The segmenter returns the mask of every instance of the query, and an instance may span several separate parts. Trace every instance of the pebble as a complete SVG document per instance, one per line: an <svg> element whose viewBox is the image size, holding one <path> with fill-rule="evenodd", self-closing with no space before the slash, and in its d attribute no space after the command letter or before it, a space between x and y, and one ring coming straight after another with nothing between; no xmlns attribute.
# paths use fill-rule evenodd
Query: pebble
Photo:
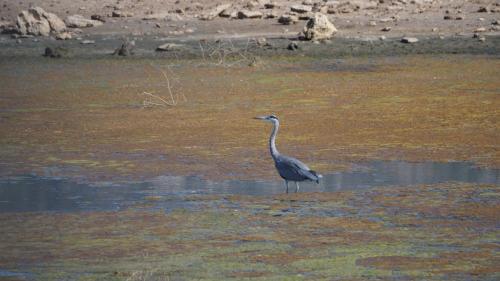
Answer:
<svg viewBox="0 0 500 281"><path fill-rule="evenodd" d="M414 37L403 37L401 40L402 43L414 43L418 42L418 39Z"/></svg>

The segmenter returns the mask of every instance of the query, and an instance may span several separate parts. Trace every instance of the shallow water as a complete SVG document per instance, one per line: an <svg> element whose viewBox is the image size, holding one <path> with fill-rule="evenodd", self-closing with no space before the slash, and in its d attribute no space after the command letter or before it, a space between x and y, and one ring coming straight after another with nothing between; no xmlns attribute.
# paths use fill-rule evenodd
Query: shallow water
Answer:
<svg viewBox="0 0 500 281"><path fill-rule="evenodd" d="M144 203L153 203L153 208L160 208L168 211L178 208L197 208L196 203L186 199L186 196L197 194L212 194L251 195L260 196L284 193L284 185L282 181L253 181L229 180L218 182L201 179L197 177L165 176L157 177L148 181L129 183L95 183L91 184L77 183L63 179L38 177L30 176L11 179L5 179L0 182L0 212L41 211L71 212L78 211L118 210ZM448 182L481 183L500 184L500 170L481 168L466 162L449 162L445 163L431 162L375 161L367 163L358 164L350 171L325 175L320 184L310 183L300 183L302 192L333 192L341 190L357 190L383 186L408 186L422 184L432 184ZM295 191L295 185L290 182L290 191Z"/></svg>

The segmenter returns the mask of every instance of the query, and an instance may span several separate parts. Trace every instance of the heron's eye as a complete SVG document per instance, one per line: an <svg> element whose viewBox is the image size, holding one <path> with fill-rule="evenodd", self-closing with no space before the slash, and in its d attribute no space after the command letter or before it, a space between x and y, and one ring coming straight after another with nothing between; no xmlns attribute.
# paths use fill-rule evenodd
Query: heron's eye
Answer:
<svg viewBox="0 0 500 281"><path fill-rule="evenodd" d="M270 115L269 118L272 119L277 119L277 117L273 115Z"/></svg>

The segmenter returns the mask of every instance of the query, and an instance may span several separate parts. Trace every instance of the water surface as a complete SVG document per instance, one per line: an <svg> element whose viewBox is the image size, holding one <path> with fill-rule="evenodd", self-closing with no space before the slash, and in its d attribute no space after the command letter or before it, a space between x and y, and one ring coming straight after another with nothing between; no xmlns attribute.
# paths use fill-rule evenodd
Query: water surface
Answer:
<svg viewBox="0 0 500 281"><path fill-rule="evenodd" d="M69 212L76 211L118 210L146 202L151 203L151 198L161 198L157 201L153 200L155 208L170 210L177 208L196 208L196 203L186 199L186 197L195 194L205 195L210 194L232 194L261 196L284 193L284 182L280 180L271 181L229 180L218 182L206 180L197 177L163 176L142 182L126 183L94 183L90 184L76 183L68 180L53 178L44 178L31 176L0 180L0 212L43 211ZM353 170L325 175L320 184L310 183L300 183L301 192L333 192L343 190L356 190L384 186L409 186L421 184L432 184L448 182L481 183L500 184L500 170L481 168L466 162L452 162L442 163L432 162L374 161L367 163L357 164ZM290 190L294 191L295 185L290 182Z"/></svg>

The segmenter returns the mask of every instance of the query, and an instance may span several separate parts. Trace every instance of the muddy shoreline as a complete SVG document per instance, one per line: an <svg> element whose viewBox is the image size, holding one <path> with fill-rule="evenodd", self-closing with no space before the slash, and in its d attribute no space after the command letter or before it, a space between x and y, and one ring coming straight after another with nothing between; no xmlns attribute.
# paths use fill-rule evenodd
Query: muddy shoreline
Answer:
<svg viewBox="0 0 500 281"><path fill-rule="evenodd" d="M4 59L20 57L39 57L44 55L47 47L62 50L61 56L68 58L103 58L116 57L121 59L126 58L160 58L193 59L208 58L207 49L216 50L228 53L228 58L238 58L241 53L251 56L265 57L280 56L289 56L291 60L295 56L304 56L320 58L338 58L356 56L394 56L420 54L457 54L500 55L500 36L486 36L486 41L482 42L469 36L453 36L442 38L435 35L422 36L418 37L419 41L415 43L407 44L401 42L401 37L386 38L382 40L378 37L372 36L357 38L337 38L319 43L299 40L295 37L281 37L267 38L263 41L256 37L236 38L221 37L208 40L197 38L160 38L154 36L130 37L126 39L135 42L134 55L125 57L112 55L118 49L126 38L119 36L91 35L84 39L95 43L85 44L78 40L61 41L50 38L24 38L15 40L3 34L0 38L0 58ZM172 44L176 48L169 51L156 51L157 46L167 43ZM296 44L296 49L290 51L290 44Z"/></svg>

